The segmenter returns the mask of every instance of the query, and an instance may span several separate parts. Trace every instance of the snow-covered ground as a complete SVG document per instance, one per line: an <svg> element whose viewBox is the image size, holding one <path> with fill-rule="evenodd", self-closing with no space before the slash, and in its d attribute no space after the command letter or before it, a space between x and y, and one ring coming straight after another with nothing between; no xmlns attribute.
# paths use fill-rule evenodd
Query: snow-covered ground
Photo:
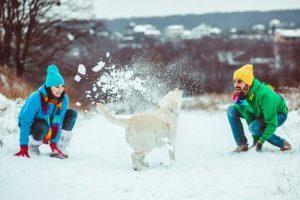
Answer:
<svg viewBox="0 0 300 200"><path fill-rule="evenodd" d="M7 134L4 138L4 145L0 150L0 200L31 200L35 199L80 200L84 199L91 200L107 199L112 200L128 199L133 200L151 200L156 199L163 200L208 199L234 200L232 199L251 200L281 199L300 200L300 131L299 120L300 112L294 111L290 113L289 118L284 126L278 129L277 133L287 139L294 147L293 152L282 152L278 149L268 144L263 146L263 152L259 153L253 149L246 153L230 153L236 147L227 121L225 110L211 112L207 111L184 111L180 114L177 141L176 140L177 161L170 165L166 148L156 149L145 158L150 162L150 168L137 173L131 169L130 147L125 143L124 130L120 127L110 124L101 114L91 115L81 113L74 131L74 136L69 149L70 155L69 159L61 160L47 156L50 150L47 145L42 146L40 156L32 155L30 159L16 157L12 155L18 151L18 134ZM2 123L15 123L12 116L2 115ZM252 143L248 130L246 134Z"/></svg>

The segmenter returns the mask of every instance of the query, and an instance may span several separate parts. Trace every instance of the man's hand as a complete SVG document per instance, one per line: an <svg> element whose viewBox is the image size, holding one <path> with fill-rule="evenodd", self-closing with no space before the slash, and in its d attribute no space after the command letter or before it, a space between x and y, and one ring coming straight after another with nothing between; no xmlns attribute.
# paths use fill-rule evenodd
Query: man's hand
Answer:
<svg viewBox="0 0 300 200"><path fill-rule="evenodd" d="M261 151L262 147L262 144L259 140L256 145L256 151Z"/></svg>

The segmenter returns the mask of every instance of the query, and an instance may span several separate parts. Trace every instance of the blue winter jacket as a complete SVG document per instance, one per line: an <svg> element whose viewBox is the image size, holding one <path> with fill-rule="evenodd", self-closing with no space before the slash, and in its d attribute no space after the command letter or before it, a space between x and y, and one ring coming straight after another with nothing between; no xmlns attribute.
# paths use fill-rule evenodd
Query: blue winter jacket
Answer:
<svg viewBox="0 0 300 200"><path fill-rule="evenodd" d="M42 85L39 89L30 94L25 103L22 107L18 117L18 125L20 129L20 145L28 145L30 132L31 132L31 127L35 120L45 120L44 115L42 109L41 98L39 92L42 92L43 94L47 94L46 92L45 85ZM59 123L59 129L57 134L56 137L51 139L51 142L56 143L58 142L61 133L61 129L63 121L69 102L69 98L65 93L65 95L62 102L62 108L60 113L60 117L61 121ZM56 105L54 104L48 103L48 107L50 119L54 118L53 117Z"/></svg>

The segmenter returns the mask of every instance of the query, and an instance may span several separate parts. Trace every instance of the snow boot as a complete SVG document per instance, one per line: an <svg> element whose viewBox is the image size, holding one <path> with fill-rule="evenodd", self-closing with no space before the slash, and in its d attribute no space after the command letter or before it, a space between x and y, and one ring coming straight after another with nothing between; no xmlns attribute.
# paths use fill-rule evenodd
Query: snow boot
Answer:
<svg viewBox="0 0 300 200"><path fill-rule="evenodd" d="M39 148L42 143L42 141L38 141L33 138L32 135L29 135L29 151L37 155L40 155L40 151Z"/></svg>
<svg viewBox="0 0 300 200"><path fill-rule="evenodd" d="M292 148L291 144L289 143L285 140L284 142L284 146L283 147L282 146L280 150L283 151L291 150Z"/></svg>
<svg viewBox="0 0 300 200"><path fill-rule="evenodd" d="M59 140L57 144L58 148L65 154L67 155L69 154L67 150L67 147L69 147L69 144L71 140L72 136L72 131L67 131L63 129L62 128L61 133Z"/></svg>
<svg viewBox="0 0 300 200"><path fill-rule="evenodd" d="M234 151L232 152L238 152L236 153L243 152L247 152L248 150L248 144L244 144L246 145L238 145Z"/></svg>

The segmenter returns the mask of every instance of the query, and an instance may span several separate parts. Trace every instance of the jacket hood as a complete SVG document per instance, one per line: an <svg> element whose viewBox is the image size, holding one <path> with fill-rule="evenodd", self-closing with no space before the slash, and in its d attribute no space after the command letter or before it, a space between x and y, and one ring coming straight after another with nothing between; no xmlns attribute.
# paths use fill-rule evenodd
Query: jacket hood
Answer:
<svg viewBox="0 0 300 200"><path fill-rule="evenodd" d="M44 84L40 86L38 90L40 92L45 95L47 95L46 88L45 89L45 84Z"/></svg>

